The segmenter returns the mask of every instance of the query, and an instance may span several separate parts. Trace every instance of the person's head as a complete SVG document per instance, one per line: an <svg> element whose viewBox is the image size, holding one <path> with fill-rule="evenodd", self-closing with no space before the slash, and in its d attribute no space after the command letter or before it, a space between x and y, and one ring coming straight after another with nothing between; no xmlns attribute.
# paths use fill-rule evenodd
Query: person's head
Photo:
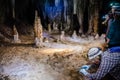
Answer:
<svg viewBox="0 0 120 80"><path fill-rule="evenodd" d="M119 3L115 3L112 5L111 12L114 13L116 11L120 11L120 4Z"/></svg>
<svg viewBox="0 0 120 80"><path fill-rule="evenodd" d="M115 11L116 10L114 6L112 6L111 11L113 14Z"/></svg>
<svg viewBox="0 0 120 80"><path fill-rule="evenodd" d="M96 47L92 47L94 48L90 48L88 52L88 58L91 63L95 63L99 64L101 57L102 52L103 53L101 49L102 48Z"/></svg>

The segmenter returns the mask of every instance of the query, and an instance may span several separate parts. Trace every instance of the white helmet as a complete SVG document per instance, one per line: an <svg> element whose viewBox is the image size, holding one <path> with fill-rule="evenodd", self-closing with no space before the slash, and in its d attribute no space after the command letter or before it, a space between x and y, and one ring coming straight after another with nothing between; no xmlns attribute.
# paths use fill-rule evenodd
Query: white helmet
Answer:
<svg viewBox="0 0 120 80"><path fill-rule="evenodd" d="M90 60L98 56L102 53L103 53L101 49L97 47L93 47L95 48L90 48L88 52L88 56L89 60Z"/></svg>

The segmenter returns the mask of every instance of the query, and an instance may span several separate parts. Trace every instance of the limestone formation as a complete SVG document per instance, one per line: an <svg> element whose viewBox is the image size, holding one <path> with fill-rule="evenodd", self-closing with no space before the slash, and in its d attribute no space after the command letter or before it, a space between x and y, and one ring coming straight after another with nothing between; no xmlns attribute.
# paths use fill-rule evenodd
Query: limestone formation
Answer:
<svg viewBox="0 0 120 80"><path fill-rule="evenodd" d="M48 24L48 30L50 34L51 32L51 24Z"/></svg>
<svg viewBox="0 0 120 80"><path fill-rule="evenodd" d="M77 35L75 30L72 35L72 38L75 39L77 38Z"/></svg>
<svg viewBox="0 0 120 80"><path fill-rule="evenodd" d="M35 35L35 46L38 47L43 47L43 32L42 34L43 30L42 32L42 26L41 21L37 14L37 12L36 10L35 17L34 29Z"/></svg>
<svg viewBox="0 0 120 80"><path fill-rule="evenodd" d="M14 38L13 43L21 43L21 40L19 39L19 35L17 30L14 24L13 29L13 36Z"/></svg>
<svg viewBox="0 0 120 80"><path fill-rule="evenodd" d="M61 31L60 40L63 41L65 40L65 32L63 31Z"/></svg>
<svg viewBox="0 0 120 80"><path fill-rule="evenodd" d="M96 34L95 37L95 39L99 39L99 34Z"/></svg>

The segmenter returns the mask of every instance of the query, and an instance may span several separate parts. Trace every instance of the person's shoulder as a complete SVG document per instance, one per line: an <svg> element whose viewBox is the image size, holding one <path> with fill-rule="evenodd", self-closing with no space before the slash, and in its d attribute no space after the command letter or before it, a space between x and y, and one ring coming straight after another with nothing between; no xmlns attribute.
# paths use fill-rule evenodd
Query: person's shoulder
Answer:
<svg viewBox="0 0 120 80"><path fill-rule="evenodd" d="M116 23L113 19L113 21L111 21L111 25L109 26L113 27L117 24Z"/></svg>
<svg viewBox="0 0 120 80"><path fill-rule="evenodd" d="M120 20L113 20L112 23L112 25L119 25L120 27Z"/></svg>

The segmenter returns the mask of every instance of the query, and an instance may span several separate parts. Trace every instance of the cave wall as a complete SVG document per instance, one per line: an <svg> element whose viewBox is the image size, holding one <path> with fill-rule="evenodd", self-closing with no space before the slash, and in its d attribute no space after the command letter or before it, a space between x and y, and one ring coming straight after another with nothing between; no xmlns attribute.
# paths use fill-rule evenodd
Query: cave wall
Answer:
<svg viewBox="0 0 120 80"><path fill-rule="evenodd" d="M15 21L19 23L23 23L22 22L31 24L32 22L33 24L34 19L34 15L35 5L35 1L33 0L15 0L15 5L14 3L15 9L15 19L13 19L13 9L12 0L0 0L0 23L4 23L10 25L14 24Z"/></svg>
<svg viewBox="0 0 120 80"><path fill-rule="evenodd" d="M42 25L47 27L47 25L45 25L51 21L53 22L54 21L60 22L60 23L69 25L70 26L70 30L77 26L78 33L88 34L93 33L98 34L101 29L101 18L102 14L106 13L108 12L104 10L108 10L111 8L105 5L109 5L109 3L113 1L118 1L119 3L119 0L19 0L15 0L15 18L14 20L13 15L12 0L0 0L0 24L4 23L10 25L16 24L14 23L20 24L24 23L25 24L29 24L33 25L34 21L35 14L35 10L37 9L40 17L41 19ZM57 1L59 2L59 1L61 2L57 8L56 4L57 6ZM46 3L47 5L48 10L51 9L51 10L47 12L46 9ZM58 11L57 13L56 15L56 10ZM50 17L52 14L52 18ZM74 21L74 19L76 20L78 21ZM55 15L57 16L54 16ZM77 25L78 24L80 25Z"/></svg>
<svg viewBox="0 0 120 80"><path fill-rule="evenodd" d="M100 20L99 21L100 16L100 12L102 4L102 0L78 0L78 4L77 7L78 9L77 14L79 17L79 22L81 27L80 30L81 33L86 34L87 33L88 34L93 33L97 34L98 33L98 29Z"/></svg>
<svg viewBox="0 0 120 80"><path fill-rule="evenodd" d="M12 5L10 1L11 0L0 0L0 23L4 23L6 21L11 18L12 14L11 9L12 11Z"/></svg>

